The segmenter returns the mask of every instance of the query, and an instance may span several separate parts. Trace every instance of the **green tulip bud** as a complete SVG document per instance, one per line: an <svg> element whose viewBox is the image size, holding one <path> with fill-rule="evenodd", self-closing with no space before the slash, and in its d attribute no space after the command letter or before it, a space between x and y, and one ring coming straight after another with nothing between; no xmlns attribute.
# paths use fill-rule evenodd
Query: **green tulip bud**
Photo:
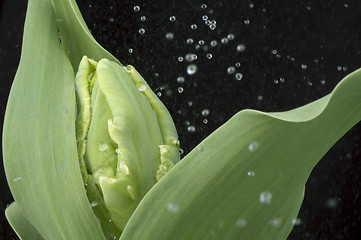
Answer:
<svg viewBox="0 0 361 240"><path fill-rule="evenodd" d="M84 56L81 60L75 82L76 86L77 105L78 113L76 123L76 130L78 153L84 181L91 193L90 200L97 189L103 201L112 221L119 230L123 230L128 220L143 197L158 180L172 168L179 160L179 141L173 121L165 107L151 90L139 73L131 66L124 67L114 62L104 59L97 62ZM88 186L93 184L93 188Z"/></svg>

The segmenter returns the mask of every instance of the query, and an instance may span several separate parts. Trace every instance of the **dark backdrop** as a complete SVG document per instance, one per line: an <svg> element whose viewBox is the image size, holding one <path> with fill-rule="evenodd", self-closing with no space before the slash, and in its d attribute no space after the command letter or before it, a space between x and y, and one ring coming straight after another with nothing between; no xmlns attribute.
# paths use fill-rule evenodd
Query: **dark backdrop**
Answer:
<svg viewBox="0 0 361 240"><path fill-rule="evenodd" d="M169 109L176 123L185 155L203 139L238 111L249 107L264 111L283 111L305 104L329 93L344 76L361 67L361 4L360 0L329 1L325 0L305 1L258 0L198 1L193 0L179 1L122 1L78 0L79 5L86 21L96 39L124 64L132 64L137 68ZM299 215L300 224L296 226L288 239L360 239L361 216L360 143L360 125L357 125L332 148L315 168L306 186L306 196ZM9 91L19 60L22 34L26 5L26 0L1 0L0 5L0 94L1 127ZM4 175L2 164L0 164L1 209L0 218L2 239L16 239L3 214L6 207L12 200ZM186 70L191 63L198 67L196 73L190 76ZM212 31L203 16L216 21L216 28ZM195 54L198 58L189 63L186 59L187 54ZM242 73L242 80L236 80L236 73ZM219 43L212 48L211 40L215 40ZM196 24L198 28L192 29L191 24ZM133 9L139 5L139 12Z"/></svg>

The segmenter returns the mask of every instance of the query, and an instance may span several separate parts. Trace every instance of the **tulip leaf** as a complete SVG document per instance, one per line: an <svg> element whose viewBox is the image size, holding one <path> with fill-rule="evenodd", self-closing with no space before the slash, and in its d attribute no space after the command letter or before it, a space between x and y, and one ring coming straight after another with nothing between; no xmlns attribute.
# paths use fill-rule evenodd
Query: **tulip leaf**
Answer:
<svg viewBox="0 0 361 240"><path fill-rule="evenodd" d="M312 103L290 111L278 113L268 113L252 110L242 110L203 141L153 187L143 199L129 221L120 239L174 239L286 239L292 228L303 199L305 184L313 168L326 152L354 125L361 119L361 70L357 70L339 83L332 93Z"/></svg>
<svg viewBox="0 0 361 240"><path fill-rule="evenodd" d="M44 239L105 239L99 223L92 210L86 195L78 162L75 132L75 98L74 73L71 65L60 43L54 10L50 1L38 0L31 0L28 5L20 64L9 97L4 124L3 143L4 165L8 182L16 204L7 211L15 230L19 233L31 231L35 228ZM25 225L26 220L32 225Z"/></svg>
<svg viewBox="0 0 361 240"><path fill-rule="evenodd" d="M78 68L79 62L84 55L86 55L90 58L98 61L104 58L114 61L120 64L119 61L106 50L96 41L90 32L85 22L75 1L76 0L51 0L55 11L57 25L61 34L61 38L63 47L69 58L75 72Z"/></svg>
<svg viewBox="0 0 361 240"><path fill-rule="evenodd" d="M13 227L19 237L24 240L40 240L44 239L42 237L34 227L24 216L21 209L18 204L14 202L7 208L5 212L7 219L12 227Z"/></svg>

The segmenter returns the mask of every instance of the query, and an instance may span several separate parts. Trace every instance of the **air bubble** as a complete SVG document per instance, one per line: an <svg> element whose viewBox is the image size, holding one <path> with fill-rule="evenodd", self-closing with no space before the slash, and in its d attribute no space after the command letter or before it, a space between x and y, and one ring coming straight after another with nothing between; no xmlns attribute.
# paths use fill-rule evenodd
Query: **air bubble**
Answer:
<svg viewBox="0 0 361 240"><path fill-rule="evenodd" d="M203 119L203 123L206 124L208 123L208 119Z"/></svg>
<svg viewBox="0 0 361 240"><path fill-rule="evenodd" d="M207 7L207 5L206 4L202 4L201 7L201 9L206 9Z"/></svg>
<svg viewBox="0 0 361 240"><path fill-rule="evenodd" d="M172 16L168 19L172 22L176 21L176 17L174 16Z"/></svg>
<svg viewBox="0 0 361 240"><path fill-rule="evenodd" d="M196 24L192 24L191 27L192 31L193 30L197 29L197 25Z"/></svg>
<svg viewBox="0 0 361 240"><path fill-rule="evenodd" d="M238 62L234 64L236 65L235 66L238 68L240 67L240 63Z"/></svg>
<svg viewBox="0 0 361 240"><path fill-rule="evenodd" d="M15 182L22 180L21 179L21 177L17 177L12 180Z"/></svg>
<svg viewBox="0 0 361 240"><path fill-rule="evenodd" d="M184 58L183 60L183 57L179 56L181 57L178 57L178 61L181 62L183 62Z"/></svg>
<svg viewBox="0 0 361 240"><path fill-rule="evenodd" d="M133 53L133 49L131 48L129 48L128 51L129 53Z"/></svg>
<svg viewBox="0 0 361 240"><path fill-rule="evenodd" d="M172 40L174 38L174 34L170 32L168 32L169 33L166 33L165 37L167 38L165 39Z"/></svg>
<svg viewBox="0 0 361 240"><path fill-rule="evenodd" d="M241 44L237 45L237 50L238 52L242 52L245 51L246 48L244 44Z"/></svg>
<svg viewBox="0 0 361 240"><path fill-rule="evenodd" d="M202 113L203 116L208 116L209 114L209 110L207 109L203 109L201 113Z"/></svg>
<svg viewBox="0 0 361 240"><path fill-rule="evenodd" d="M246 226L247 225L247 221L245 219L241 218L239 218L236 222L236 226L240 228L242 228Z"/></svg>
<svg viewBox="0 0 361 240"><path fill-rule="evenodd" d="M198 44L202 46L206 43L205 42L204 40L199 40Z"/></svg>
<svg viewBox="0 0 361 240"><path fill-rule="evenodd" d="M167 208L169 211L173 213L177 213L179 211L179 207L178 204L170 202L169 204L168 202Z"/></svg>
<svg viewBox="0 0 361 240"><path fill-rule="evenodd" d="M244 20L244 23L247 25L251 24L250 23L250 21L251 20L248 19Z"/></svg>
<svg viewBox="0 0 361 240"><path fill-rule="evenodd" d="M192 38L188 38L186 41L187 44L192 44L194 42Z"/></svg>
<svg viewBox="0 0 361 240"><path fill-rule="evenodd" d="M184 89L182 87L178 87L177 91L178 89L178 93L183 93Z"/></svg>
<svg viewBox="0 0 361 240"><path fill-rule="evenodd" d="M144 28L140 28L139 31L139 32L142 36L145 32L145 29Z"/></svg>
<svg viewBox="0 0 361 240"><path fill-rule="evenodd" d="M140 20L144 22L145 20L146 22L146 16L141 16Z"/></svg>
<svg viewBox="0 0 361 240"><path fill-rule="evenodd" d="M206 56L209 60L210 59L213 57L211 53L207 53Z"/></svg>
<svg viewBox="0 0 361 240"><path fill-rule="evenodd" d="M217 46L218 42L216 40L212 40L210 43L211 47L213 47Z"/></svg>
<svg viewBox="0 0 361 240"><path fill-rule="evenodd" d="M202 20L207 21L208 20L208 16L207 15L203 15L202 18Z"/></svg>
<svg viewBox="0 0 361 240"><path fill-rule="evenodd" d="M94 201L90 203L90 206L93 207L97 206L99 203L95 201Z"/></svg>
<svg viewBox="0 0 361 240"><path fill-rule="evenodd" d="M259 142L251 142L248 147L249 151L253 152L257 150L259 144L257 143Z"/></svg>
<svg viewBox="0 0 361 240"><path fill-rule="evenodd" d="M275 228L279 228L282 224L282 219L280 218L274 218L269 221L270 226L274 227Z"/></svg>
<svg viewBox="0 0 361 240"><path fill-rule="evenodd" d="M180 83L184 83L185 82L185 78L183 76L179 76L178 78L177 76L177 82Z"/></svg>
<svg viewBox="0 0 361 240"><path fill-rule="evenodd" d="M241 80L243 77L244 76L240 73L236 73L235 76L236 80Z"/></svg>
<svg viewBox="0 0 361 240"><path fill-rule="evenodd" d="M187 66L187 73L190 75L192 75L196 73L197 71L197 66L194 64L190 64L192 65Z"/></svg>
<svg viewBox="0 0 361 240"><path fill-rule="evenodd" d="M211 30L215 30L216 28L216 24L212 24L209 26Z"/></svg>
<svg viewBox="0 0 361 240"><path fill-rule="evenodd" d="M296 219L292 219L292 224L295 225L300 225L301 223L301 219L299 218L294 218Z"/></svg>
<svg viewBox="0 0 361 240"><path fill-rule="evenodd" d="M137 6L134 6L133 8L135 12L137 12L141 9L140 8L137 4Z"/></svg>
<svg viewBox="0 0 361 240"><path fill-rule="evenodd" d="M227 37L228 40L234 40L235 37L234 34L228 34Z"/></svg>
<svg viewBox="0 0 361 240"><path fill-rule="evenodd" d="M187 131L190 132L195 132L196 129L195 126L191 125L187 127Z"/></svg>
<svg viewBox="0 0 361 240"><path fill-rule="evenodd" d="M254 171L250 171L246 174L249 176L255 176L255 172Z"/></svg>
<svg viewBox="0 0 361 240"><path fill-rule="evenodd" d="M107 150L108 149L108 145L105 143L103 144L99 144L99 145L98 147L99 151L103 152Z"/></svg>
<svg viewBox="0 0 361 240"><path fill-rule="evenodd" d="M229 74L233 74L235 72L235 68L232 66L231 66L227 68L227 73Z"/></svg>
<svg viewBox="0 0 361 240"><path fill-rule="evenodd" d="M272 201L272 193L268 191L265 191L261 193L259 197L259 200L261 204L270 204Z"/></svg>
<svg viewBox="0 0 361 240"><path fill-rule="evenodd" d="M301 67L302 69L306 69L307 67L307 65L306 64L302 64Z"/></svg>
<svg viewBox="0 0 361 240"><path fill-rule="evenodd" d="M191 62L192 62L197 59L197 55L192 53L187 53L185 57L186 61Z"/></svg>
<svg viewBox="0 0 361 240"><path fill-rule="evenodd" d="M222 38L221 41L222 44L227 44L228 43L228 39L226 38Z"/></svg>

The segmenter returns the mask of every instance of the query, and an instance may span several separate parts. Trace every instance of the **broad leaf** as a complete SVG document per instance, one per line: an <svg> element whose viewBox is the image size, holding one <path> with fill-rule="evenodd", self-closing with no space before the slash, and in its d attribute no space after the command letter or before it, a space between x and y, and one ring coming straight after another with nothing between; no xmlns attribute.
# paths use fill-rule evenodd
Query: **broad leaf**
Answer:
<svg viewBox="0 0 361 240"><path fill-rule="evenodd" d="M128 223L120 240L133 239L259 239L285 239L291 230L304 196L304 186L314 166L339 138L361 119L361 104L359 100L361 95L361 69L344 78L332 93L314 102L297 109L280 113L267 113L251 110L241 111L203 141L152 188L141 202Z"/></svg>
<svg viewBox="0 0 361 240"><path fill-rule="evenodd" d="M21 60L10 94L5 119L3 137L4 166L11 191L17 204L21 209L23 215L41 235L45 239L104 239L100 226L92 211L86 195L77 158L77 154L75 134L75 101L74 72L59 40L56 20L51 2L46 0L39 1L29 1L23 41ZM14 222L13 226L20 235L26 230Z"/></svg>

